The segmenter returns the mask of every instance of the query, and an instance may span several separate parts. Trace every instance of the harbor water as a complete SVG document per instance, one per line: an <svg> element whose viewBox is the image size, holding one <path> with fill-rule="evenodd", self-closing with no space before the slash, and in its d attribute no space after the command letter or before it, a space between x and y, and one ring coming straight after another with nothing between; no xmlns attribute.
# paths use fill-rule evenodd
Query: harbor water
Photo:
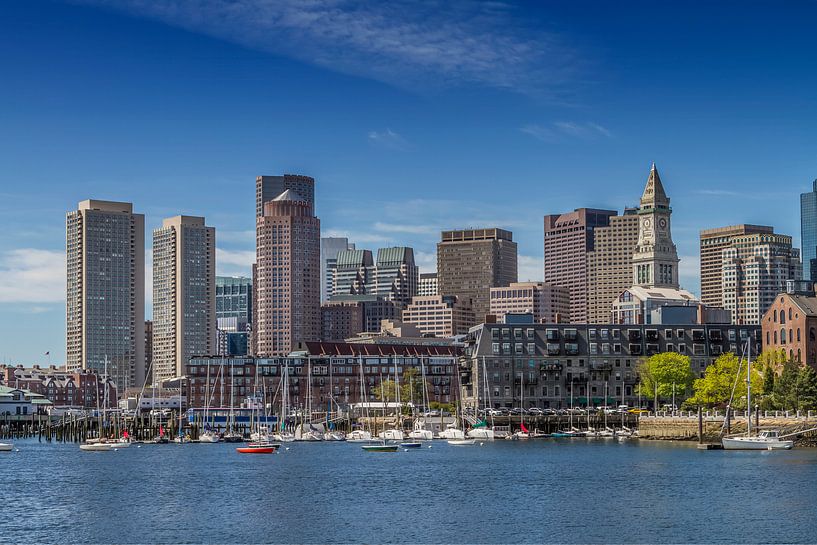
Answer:
<svg viewBox="0 0 817 545"><path fill-rule="evenodd" d="M14 452L0 453L0 473L5 511L0 521L0 542L119 543L289 543L302 542L367 543L589 543L711 543L716 542L811 543L817 535L817 492L817 449L767 452L699 451L690 443L572 439L485 443L461 448L437 441L420 449L393 453L365 453L357 443L291 443L273 455L239 455L231 444L138 445L112 452L83 452L74 444L44 444L34 440L17 441Z"/></svg>

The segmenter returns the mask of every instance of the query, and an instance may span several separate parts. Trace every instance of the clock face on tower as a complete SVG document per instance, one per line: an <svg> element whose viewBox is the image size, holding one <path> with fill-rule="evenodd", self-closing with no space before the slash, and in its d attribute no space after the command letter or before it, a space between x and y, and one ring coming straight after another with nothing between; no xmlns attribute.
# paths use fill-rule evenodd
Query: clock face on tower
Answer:
<svg viewBox="0 0 817 545"><path fill-rule="evenodd" d="M666 229L667 225L667 222L666 218L660 218L658 222L660 228L662 229Z"/></svg>
<svg viewBox="0 0 817 545"><path fill-rule="evenodd" d="M649 229L651 226L651 221L649 218L645 218L643 221L643 225L645 229Z"/></svg>

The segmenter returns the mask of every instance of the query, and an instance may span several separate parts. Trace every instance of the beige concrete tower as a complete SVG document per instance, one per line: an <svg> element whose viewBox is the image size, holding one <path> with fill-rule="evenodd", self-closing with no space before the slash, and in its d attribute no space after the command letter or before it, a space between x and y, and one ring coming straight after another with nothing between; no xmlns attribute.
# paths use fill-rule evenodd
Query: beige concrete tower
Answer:
<svg viewBox="0 0 817 545"><path fill-rule="evenodd" d="M274 199L264 203L263 216L257 217L257 252L254 276L254 354L263 357L287 355L298 342L319 340L320 334L320 220L314 216L312 203L292 190L286 190Z"/></svg>
<svg viewBox="0 0 817 545"><path fill-rule="evenodd" d="M670 220L671 216L670 200L666 194L654 163L653 164L640 203L638 214L640 223L638 241L632 258L634 286L678 289L678 259L676 247L672 240Z"/></svg>
<svg viewBox="0 0 817 545"><path fill-rule="evenodd" d="M476 323L481 323L490 311L490 288L506 286L517 281L517 246L510 231L495 228L443 231L437 247L438 294L458 297L458 304L470 307L473 311Z"/></svg>
<svg viewBox="0 0 817 545"><path fill-rule="evenodd" d="M90 369L108 373L116 383L119 391L127 387L141 386L145 377L144 264L144 215L133 213L132 203L86 200L79 203L78 210L67 213L66 226L67 289L66 312L66 363L69 370Z"/></svg>
<svg viewBox="0 0 817 545"><path fill-rule="evenodd" d="M153 342L152 375L154 383L184 374L184 367L192 356L211 355L216 353L215 278L215 228L205 226L204 217L177 216L163 220L163 226L153 231Z"/></svg>

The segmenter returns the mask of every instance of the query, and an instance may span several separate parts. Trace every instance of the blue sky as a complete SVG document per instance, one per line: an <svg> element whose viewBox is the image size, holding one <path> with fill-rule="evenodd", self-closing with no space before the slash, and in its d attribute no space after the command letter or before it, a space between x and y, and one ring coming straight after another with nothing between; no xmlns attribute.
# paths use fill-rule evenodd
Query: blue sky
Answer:
<svg viewBox="0 0 817 545"><path fill-rule="evenodd" d="M0 35L0 362L46 363L45 350L60 364L64 357L64 214L85 198L133 201L136 210L146 214L148 233L165 217L181 213L203 215L217 229L218 269L221 274L247 273L254 253L254 177L259 174L302 173L317 178L317 209L325 235L347 235L362 247L402 244L414 246L423 269L434 268L435 243L442 228L495 225L511 229L519 245L521 279L542 279L542 216L584 206L619 209L637 203L652 161L656 162L673 206L673 233L682 261L682 285L698 291L698 230L742 222L768 224L799 240L799 196L817 175L817 35L813 30L817 3L732 2L671 5L667 2L384 2L223 0L142 2L137 0L60 2L12 1L4 2Z"/></svg>

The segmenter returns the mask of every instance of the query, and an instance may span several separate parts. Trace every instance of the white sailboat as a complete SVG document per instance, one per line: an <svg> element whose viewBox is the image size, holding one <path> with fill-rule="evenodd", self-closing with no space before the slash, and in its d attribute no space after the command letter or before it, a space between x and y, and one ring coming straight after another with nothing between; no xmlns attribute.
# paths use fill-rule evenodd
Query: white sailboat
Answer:
<svg viewBox="0 0 817 545"><path fill-rule="evenodd" d="M80 450L87 451L91 451L104 452L114 450L113 445L107 441L107 439L101 437L102 433L102 412L100 406L98 387L94 388L96 395L96 402L98 425L98 431L99 437L85 440L87 441L79 445ZM105 392L107 397L107 354L105 357Z"/></svg>
<svg viewBox="0 0 817 545"><path fill-rule="evenodd" d="M206 403L203 418L203 430L199 435L199 443L209 444L218 443L220 439L219 435L213 430L211 429L208 418L209 418L209 410L214 392L210 393L210 363L208 359L206 370L206 380L205 397Z"/></svg>
<svg viewBox="0 0 817 545"><path fill-rule="evenodd" d="M282 370L282 374L279 383L281 394L281 403L280 422L277 433L273 434L273 440L280 442L291 442L295 441L295 435L286 429L286 421L288 413L289 373L288 365L285 360Z"/></svg>
<svg viewBox="0 0 817 545"><path fill-rule="evenodd" d="M363 368L363 361L362 356L359 358L360 398L365 416L365 422L371 426L369 411L369 405L367 401L366 389ZM347 442L360 443L368 443L373 441L372 432L365 429L356 429L347 434L346 439Z"/></svg>
<svg viewBox="0 0 817 545"><path fill-rule="evenodd" d="M795 441L786 439L776 430L765 430L755 435L752 434L751 393L751 338L746 340L747 346L747 409L746 413L747 421L747 431L745 436L722 437L722 444L725 450L787 450L792 449Z"/></svg>
<svg viewBox="0 0 817 545"><path fill-rule="evenodd" d="M485 359L483 356L482 368L483 366L483 376L485 399L483 410L485 411L483 418L477 425L467 432L466 436L469 438L491 441L495 440L495 432L493 422L493 414L490 415L491 425L487 426L488 411L490 404L490 394ZM476 406L478 410L480 404L477 398ZM479 399L478 393L478 386L475 390Z"/></svg>
<svg viewBox="0 0 817 545"><path fill-rule="evenodd" d="M13 444L9 443L0 443L0 452L8 452L13 450Z"/></svg>
<svg viewBox="0 0 817 545"><path fill-rule="evenodd" d="M234 366L231 362L230 367L230 404L227 428L223 435L223 440L226 442L230 442L234 443L243 441L243 437L236 429L235 423L234 402L234 392L235 388L234 379ZM225 360L222 357L222 368Z"/></svg>
<svg viewBox="0 0 817 545"><path fill-rule="evenodd" d="M425 428L425 418L421 421L417 415L415 415L414 422L414 428L408 435L409 439L423 441L428 441L433 440L433 432ZM427 382L425 376L424 360L421 357L420 361L421 369L422 391L422 405L424 409L428 407L428 393Z"/></svg>
<svg viewBox="0 0 817 545"><path fill-rule="evenodd" d="M396 403L395 422L395 426L390 429L385 429L378 435L382 440L403 441L405 438L401 425L402 419L402 406L400 400L400 389L397 363L396 360L394 364L395 390L396 393L395 398Z"/></svg>

